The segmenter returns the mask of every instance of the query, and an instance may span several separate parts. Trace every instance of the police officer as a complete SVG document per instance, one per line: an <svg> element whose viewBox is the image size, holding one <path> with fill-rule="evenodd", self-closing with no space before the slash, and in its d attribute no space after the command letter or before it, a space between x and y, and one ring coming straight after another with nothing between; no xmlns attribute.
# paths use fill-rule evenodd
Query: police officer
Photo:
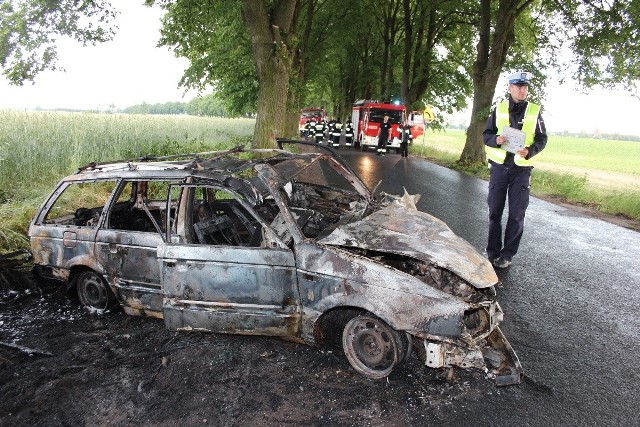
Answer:
<svg viewBox="0 0 640 427"><path fill-rule="evenodd" d="M340 137L342 133L342 124L339 120L335 120L333 127L331 131L331 143L332 147L337 148L339 148L339 145Z"/></svg>
<svg viewBox="0 0 640 427"><path fill-rule="evenodd" d="M380 125L380 128L378 136L378 142L377 155L384 155L386 152L386 148L390 130L391 128L391 124L389 121L389 116L385 115L383 121Z"/></svg>
<svg viewBox="0 0 640 427"><path fill-rule="evenodd" d="M353 147L353 141L354 131L352 126L351 119L347 119L344 132L345 132L345 146L349 148Z"/></svg>
<svg viewBox="0 0 640 427"><path fill-rule="evenodd" d="M541 114L541 107L526 100L531 76L529 72L517 72L508 76L508 99L497 104L487 120L483 135L490 171L488 200L489 214L489 227L486 254L496 268L507 268L518 250L524 227L525 213L529 203L531 173L533 168L531 159L545 148L547 141L546 129ZM518 134L518 129L523 135L523 145L515 148L509 148L509 141L502 133ZM503 241L501 219L508 198L508 216Z"/></svg>
<svg viewBox="0 0 640 427"><path fill-rule="evenodd" d="M408 145L412 142L413 136L412 138L411 128L406 121L402 125L398 127L397 131L399 135L400 143L400 152L402 157L408 157Z"/></svg>

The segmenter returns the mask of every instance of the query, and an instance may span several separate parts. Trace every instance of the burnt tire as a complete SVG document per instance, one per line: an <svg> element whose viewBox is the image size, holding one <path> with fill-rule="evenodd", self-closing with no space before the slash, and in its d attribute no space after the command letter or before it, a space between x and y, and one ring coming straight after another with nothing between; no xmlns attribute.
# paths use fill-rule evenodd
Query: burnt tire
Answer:
<svg viewBox="0 0 640 427"><path fill-rule="evenodd" d="M389 326L383 321L371 315L361 315L351 319L345 326L342 339L344 352L352 367L359 373L368 378L377 380L386 378L392 371L405 357L408 351L406 341L402 339L398 332Z"/></svg>
<svg viewBox="0 0 640 427"><path fill-rule="evenodd" d="M100 275L93 271L85 271L80 273L75 280L78 299L81 305L99 310L106 310L111 308L115 303L115 298L111 290L105 281Z"/></svg>

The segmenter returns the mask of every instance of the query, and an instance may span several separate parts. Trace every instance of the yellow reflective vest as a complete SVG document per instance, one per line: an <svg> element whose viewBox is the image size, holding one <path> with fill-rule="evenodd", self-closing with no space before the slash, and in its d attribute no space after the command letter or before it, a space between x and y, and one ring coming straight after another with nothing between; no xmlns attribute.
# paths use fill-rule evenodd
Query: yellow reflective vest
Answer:
<svg viewBox="0 0 640 427"><path fill-rule="evenodd" d="M521 131L525 133L525 140L524 145L527 147L533 145L537 120L540 110L540 105L529 102L523 118L523 123ZM499 103L496 108L496 126L499 132L506 126L510 126L508 106L508 101L504 101ZM501 148L490 147L485 145L485 151L488 159L500 164L504 163L506 157L507 151ZM515 164L519 166L532 166L532 161L515 154L514 159Z"/></svg>

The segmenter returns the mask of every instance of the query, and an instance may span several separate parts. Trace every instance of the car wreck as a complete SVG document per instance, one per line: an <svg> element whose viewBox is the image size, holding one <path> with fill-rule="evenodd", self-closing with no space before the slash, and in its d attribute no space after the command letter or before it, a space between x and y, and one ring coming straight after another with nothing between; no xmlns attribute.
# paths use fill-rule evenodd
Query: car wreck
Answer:
<svg viewBox="0 0 640 427"><path fill-rule="evenodd" d="M412 354L430 368L459 367L485 369L498 385L519 384L524 376L519 360L498 326L504 318L494 290L499 281L490 263L466 241L454 234L444 222L415 208L416 196L375 195L332 149L298 141L283 140L278 150L233 150L87 165L60 181L32 220L29 231L33 261L38 275L63 282L69 296L85 306L102 311L120 305L126 314L160 317L170 330L193 330L220 333L275 336L310 345L321 345L328 336L339 336L348 361L357 372L371 379L383 379ZM284 142L299 148L297 152L281 149Z"/></svg>

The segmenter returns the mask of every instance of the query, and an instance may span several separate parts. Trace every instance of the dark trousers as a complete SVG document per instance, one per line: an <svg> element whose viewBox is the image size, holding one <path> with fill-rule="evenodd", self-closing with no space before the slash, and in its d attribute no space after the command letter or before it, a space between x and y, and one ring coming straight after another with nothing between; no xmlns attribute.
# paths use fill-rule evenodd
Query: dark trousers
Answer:
<svg viewBox="0 0 640 427"><path fill-rule="evenodd" d="M492 259L500 256L510 259L517 253L524 227L525 215L529 203L531 168L514 166L508 167L491 163L488 199L489 215L489 225L488 242L486 250L488 257ZM503 243L502 236L502 216L507 198L508 198L508 214Z"/></svg>
<svg viewBox="0 0 640 427"><path fill-rule="evenodd" d="M381 134L378 139L378 153L385 152L386 152L387 141L388 137L387 135L383 135Z"/></svg>
<svg viewBox="0 0 640 427"><path fill-rule="evenodd" d="M408 155L408 142L401 142L400 146L401 156L403 157L407 157Z"/></svg>

